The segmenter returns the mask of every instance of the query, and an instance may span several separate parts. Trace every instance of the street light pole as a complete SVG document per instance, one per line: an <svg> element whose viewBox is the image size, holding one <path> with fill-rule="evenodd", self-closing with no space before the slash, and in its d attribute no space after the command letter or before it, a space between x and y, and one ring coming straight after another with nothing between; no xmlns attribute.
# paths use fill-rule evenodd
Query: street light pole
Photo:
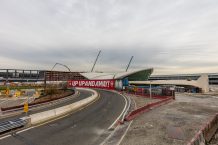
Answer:
<svg viewBox="0 0 218 145"><path fill-rule="evenodd" d="M152 92L151 87L151 80L150 83L150 91L149 89L150 95L150 100L152 98L152 94L151 90Z"/></svg>

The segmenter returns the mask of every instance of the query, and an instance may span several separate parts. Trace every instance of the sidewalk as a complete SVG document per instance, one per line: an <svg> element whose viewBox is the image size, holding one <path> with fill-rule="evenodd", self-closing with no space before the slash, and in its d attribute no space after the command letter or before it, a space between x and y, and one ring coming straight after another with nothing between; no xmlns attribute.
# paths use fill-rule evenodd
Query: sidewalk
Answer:
<svg viewBox="0 0 218 145"><path fill-rule="evenodd" d="M218 112L218 99L215 97L203 97L185 96L181 94L178 94L175 101L145 113L135 118L128 131L124 139L120 145L186 145L189 140L192 139L197 131L200 130L201 126L216 113ZM139 105L137 97L132 97Z"/></svg>

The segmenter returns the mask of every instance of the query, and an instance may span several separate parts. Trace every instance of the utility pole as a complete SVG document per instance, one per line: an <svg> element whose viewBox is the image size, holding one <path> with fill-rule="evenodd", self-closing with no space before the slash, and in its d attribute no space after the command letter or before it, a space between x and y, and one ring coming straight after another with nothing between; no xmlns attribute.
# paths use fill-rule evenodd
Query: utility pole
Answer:
<svg viewBox="0 0 218 145"><path fill-rule="evenodd" d="M44 93L45 95L46 85L46 73L47 71L45 69L44 74Z"/></svg>
<svg viewBox="0 0 218 145"><path fill-rule="evenodd" d="M95 66L101 52L101 50L100 50L96 58L92 68L91 71L92 73L93 71Z"/></svg>
<svg viewBox="0 0 218 145"><path fill-rule="evenodd" d="M126 71L127 72L131 63L134 56L131 56L131 58L127 66Z"/></svg>
<svg viewBox="0 0 218 145"><path fill-rule="evenodd" d="M152 92L151 81L150 82L150 86L149 91L150 95L150 99L152 99Z"/></svg>

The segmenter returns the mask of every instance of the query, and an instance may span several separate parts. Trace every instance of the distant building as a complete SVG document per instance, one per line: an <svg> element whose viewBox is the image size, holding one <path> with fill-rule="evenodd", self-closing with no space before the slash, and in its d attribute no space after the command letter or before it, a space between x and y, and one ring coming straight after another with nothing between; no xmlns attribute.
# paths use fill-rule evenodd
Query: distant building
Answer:
<svg viewBox="0 0 218 145"><path fill-rule="evenodd" d="M206 74L182 74L166 75L151 75L148 80L150 81L151 79L151 81L156 80L198 80L200 76L201 77L203 75L208 75L209 83L209 85L218 85L218 73L210 73Z"/></svg>
<svg viewBox="0 0 218 145"><path fill-rule="evenodd" d="M183 86L186 92L188 92L198 93L199 92L204 92L204 93L209 91L208 75L204 74L198 77L193 76L194 80L190 79L191 78L187 78L181 77L181 78L173 76L172 79L169 75L167 78L163 79L163 77L159 77L151 79L151 77L147 80L149 81L131 81L130 84L135 85L141 86L142 85L164 86L175 87L179 87L180 90Z"/></svg>
<svg viewBox="0 0 218 145"><path fill-rule="evenodd" d="M120 86L135 85L139 85L143 86L152 84L155 85L169 85L173 86L184 87L186 91L197 92L205 92L209 91L208 85L218 85L218 73L200 74L192 74L170 75L152 75L153 69L151 68L145 68L145 69L123 72L115 72L111 73L99 72L78 72L60 71L38 70L32 70L10 69L0 69L0 82L41 82L46 81L50 82L57 81L80 80L101 80L112 79L116 80L118 85Z"/></svg>

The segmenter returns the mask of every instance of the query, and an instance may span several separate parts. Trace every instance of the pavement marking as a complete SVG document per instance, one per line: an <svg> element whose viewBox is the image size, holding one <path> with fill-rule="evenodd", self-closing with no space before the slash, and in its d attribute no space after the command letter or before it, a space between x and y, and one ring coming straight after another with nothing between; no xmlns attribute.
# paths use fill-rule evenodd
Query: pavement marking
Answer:
<svg viewBox="0 0 218 145"><path fill-rule="evenodd" d="M1 136L0 140L10 137L12 135L7 135L2 137Z"/></svg>
<svg viewBox="0 0 218 145"><path fill-rule="evenodd" d="M134 120L132 120L129 125L124 134L123 134L121 138L117 144L118 145L120 145L127 133L133 121Z"/></svg>
<svg viewBox="0 0 218 145"><path fill-rule="evenodd" d="M126 130L125 131L125 132L122 136L117 144L118 145L120 144L126 135L132 122L134 121L132 120L129 124ZM114 135L116 130L114 130L101 144L99 145L106 145L106 142ZM135 110L137 106L136 105L135 99L134 101L133 99L134 105ZM129 101L131 101L132 100L129 96ZM125 99L127 98L123 96ZM130 102L129 105L131 104Z"/></svg>
<svg viewBox="0 0 218 145"><path fill-rule="evenodd" d="M127 105L127 100L122 94L118 94L120 95L124 98L125 102L125 105L123 110L117 119L109 126L108 130L110 130L117 122L123 114L125 112Z"/></svg>
<svg viewBox="0 0 218 145"><path fill-rule="evenodd" d="M118 143L116 144L119 145L120 145L127 133L133 121L134 120L132 120L129 125L125 132ZM137 105L134 99L133 100L135 105L134 109L135 107L136 109Z"/></svg>
<svg viewBox="0 0 218 145"><path fill-rule="evenodd" d="M67 115L62 116L49 121L42 123L38 125L27 128L20 131L16 132L16 134L20 134L21 133L29 130L35 128L42 126L49 123L57 120L65 117L71 114L67 114ZM13 136L11 135L7 135L2 137L1 136L0 140L2 140L6 138Z"/></svg>
<svg viewBox="0 0 218 145"><path fill-rule="evenodd" d="M124 95L125 99L126 97L128 101L128 106L126 110L123 114L122 120L120 121L124 121L125 117L131 106L131 98L128 96Z"/></svg>

